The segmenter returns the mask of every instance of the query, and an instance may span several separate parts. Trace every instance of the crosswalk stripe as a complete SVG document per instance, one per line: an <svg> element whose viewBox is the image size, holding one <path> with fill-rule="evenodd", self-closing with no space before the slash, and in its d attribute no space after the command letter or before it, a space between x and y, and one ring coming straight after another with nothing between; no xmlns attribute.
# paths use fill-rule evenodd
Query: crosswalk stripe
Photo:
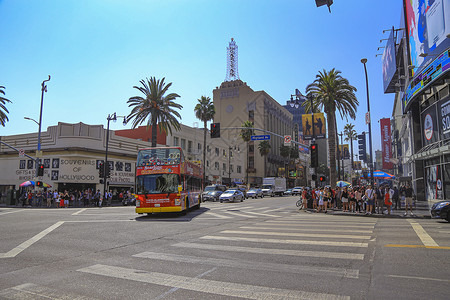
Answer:
<svg viewBox="0 0 450 300"><path fill-rule="evenodd" d="M325 267L281 264L275 263L258 263L240 260L220 259L204 257L200 257L188 256L164 253L146 252L138 254L132 256L134 257L177 262L197 264L205 264L223 267L241 268L255 270L279 272L288 272L298 274L302 274L306 273L314 275L326 275L350 278L359 278L359 270L352 269Z"/></svg>
<svg viewBox="0 0 450 300"><path fill-rule="evenodd" d="M0 298L5 299L72 299L76 300L95 299L90 296L88 297L83 296L56 290L40 285L30 283L27 283L5 289L0 291Z"/></svg>
<svg viewBox="0 0 450 300"><path fill-rule="evenodd" d="M296 290L291 290L244 284L212 280L176 275L133 269L98 264L77 270L80 272L115 278L130 280L147 283L177 288L199 292L214 294L229 297L236 297L250 299L350 299L350 296L345 296L311 292Z"/></svg>
<svg viewBox="0 0 450 300"><path fill-rule="evenodd" d="M334 221L326 220L328 221L316 220L312 220L296 219L288 220L284 218L282 219L284 220L268 220L264 222L271 223L295 223L293 224L300 222L304 223L325 224L333 224L333 225L337 224L341 225L345 224L346 225L353 225L370 226L374 226L377 224L375 223L358 222L346 221Z"/></svg>
<svg viewBox="0 0 450 300"><path fill-rule="evenodd" d="M287 228L284 226L280 227L280 226L275 227L273 226L268 227L262 226L242 226L238 228L245 229L251 229L268 230L272 230L277 229L279 228L283 230L292 231L298 231L319 232L325 232L352 233L360 233L371 234L374 232L371 230L356 230L336 229L325 229L309 228L311 227L305 228Z"/></svg>
<svg viewBox="0 0 450 300"><path fill-rule="evenodd" d="M224 219L228 219L233 217L231 217L222 215L211 212L205 212L206 215L209 215Z"/></svg>
<svg viewBox="0 0 450 300"><path fill-rule="evenodd" d="M248 214L253 214L263 216L274 217L278 217L280 216L268 214L263 213L259 213L248 211L244 212Z"/></svg>
<svg viewBox="0 0 450 300"><path fill-rule="evenodd" d="M246 247L235 246L219 245L208 244L192 243L182 242L176 244L170 245L177 247L197 249L208 250L227 251L234 252L251 253L258 254L279 255L283 255L305 257L327 258L334 259L364 260L364 254L355 253L351 253L316 251L303 251L299 250L279 249L264 248Z"/></svg>
<svg viewBox="0 0 450 300"><path fill-rule="evenodd" d="M255 207L251 206L247 206L237 205L228 206L227 204L223 204L223 206L216 208L211 208L211 210L229 210L240 209L238 210L247 209L251 209Z"/></svg>
<svg viewBox="0 0 450 300"><path fill-rule="evenodd" d="M25 210L26 209L21 209L13 210L8 208L8 210L3 212L0 212L0 215L4 215L9 214L20 212Z"/></svg>
<svg viewBox="0 0 450 300"><path fill-rule="evenodd" d="M251 218L256 218L256 216L254 216L243 214L238 213L234 212L226 211L227 212L222 212L224 213L233 215L242 217Z"/></svg>
<svg viewBox="0 0 450 300"><path fill-rule="evenodd" d="M408 219L408 221L411 225L418 236L419 238L425 246L430 246L437 247L439 246L433 239L423 228L421 225L413 220Z"/></svg>
<svg viewBox="0 0 450 300"><path fill-rule="evenodd" d="M319 227L334 228L349 228L364 229L371 230L369 229L374 229L374 226L367 226L347 225L333 224L313 223L278 223L274 224L270 223L258 223L254 225L273 226L289 226L290 228L301 227L308 227L315 228Z"/></svg>
<svg viewBox="0 0 450 300"><path fill-rule="evenodd" d="M331 238L354 239L369 239L372 237L370 236L348 235L329 234L303 233L294 233L278 232L256 231L248 231L228 230L224 230L226 231L221 231L221 233L236 234L259 235L283 236L302 237L325 238Z"/></svg>
<svg viewBox="0 0 450 300"><path fill-rule="evenodd" d="M272 212L283 210L291 206L290 204L289 206L285 206L275 209L270 209L263 211L263 213Z"/></svg>
<svg viewBox="0 0 450 300"><path fill-rule="evenodd" d="M353 247L359 247L366 248L368 247L368 243L345 242L325 241L298 240L292 240L270 239L252 238L236 237L214 236L203 236L199 239L217 240L234 241L242 241L262 243L290 244L316 245L332 246Z"/></svg>
<svg viewBox="0 0 450 300"><path fill-rule="evenodd" d="M253 209L254 211L267 209L270 207L261 207Z"/></svg>

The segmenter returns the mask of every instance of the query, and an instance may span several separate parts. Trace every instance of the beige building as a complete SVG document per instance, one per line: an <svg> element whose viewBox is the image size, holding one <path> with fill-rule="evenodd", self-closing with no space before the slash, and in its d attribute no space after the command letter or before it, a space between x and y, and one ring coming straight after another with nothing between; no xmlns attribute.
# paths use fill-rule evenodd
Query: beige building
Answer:
<svg viewBox="0 0 450 300"><path fill-rule="evenodd" d="M89 125L81 123L71 124L59 122L57 126L51 126L41 133L41 148L42 152L41 161L44 165L44 175L40 180L52 186L51 190L56 189L60 191L69 190L80 190L89 188L103 191L103 186L100 182L98 164L105 160L106 138L106 131L102 125ZM135 183L135 169L138 148L150 147L150 143L114 135L114 131L109 131L108 160L113 169L109 181L109 188L113 190L125 190L133 188ZM19 156L19 153L3 144L0 144L0 192L4 195L14 189L18 189L20 184L28 180L35 180L35 172L36 168L35 161L25 156ZM1 141L18 149L22 149L28 156L36 157L38 133L2 136ZM6 203L6 198L2 196L2 202Z"/></svg>
<svg viewBox="0 0 450 300"><path fill-rule="evenodd" d="M280 170L284 165L284 160L280 153L280 148L284 143L283 136L288 135L293 136L293 115L269 95L264 91L254 91L244 82L238 79L236 80L223 82L220 86L213 90L213 103L216 109L216 113L214 117L214 122L220 123L221 131L221 138L225 140L226 144L232 145L236 144L242 152L246 155L246 146L240 136L240 129L229 129L235 127L241 127L245 121L250 121L254 123L254 127L272 132L282 137L275 136L271 134L270 144L272 149L267 157L262 157L259 152L258 147L259 141L251 141L248 148L249 152L248 168L249 172L249 183L258 185L262 184L262 178L270 176L285 176L284 171ZM255 131L255 135L260 135L269 134L268 132L260 131ZM246 175L246 168L244 165L243 169L244 179Z"/></svg>

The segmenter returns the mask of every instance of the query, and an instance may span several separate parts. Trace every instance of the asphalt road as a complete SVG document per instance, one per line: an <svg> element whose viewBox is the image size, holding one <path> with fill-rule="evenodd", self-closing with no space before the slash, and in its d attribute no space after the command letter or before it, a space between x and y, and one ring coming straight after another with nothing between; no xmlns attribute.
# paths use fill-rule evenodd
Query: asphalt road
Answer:
<svg viewBox="0 0 450 300"><path fill-rule="evenodd" d="M334 215L300 212L295 207L296 197L267 198L261 199L248 199L241 203L203 203L201 208L184 216L172 214L141 216L134 213L134 207L47 209L0 208L0 299L8 299L257 299L448 299L450 294L450 224L444 221L404 218L391 219Z"/></svg>

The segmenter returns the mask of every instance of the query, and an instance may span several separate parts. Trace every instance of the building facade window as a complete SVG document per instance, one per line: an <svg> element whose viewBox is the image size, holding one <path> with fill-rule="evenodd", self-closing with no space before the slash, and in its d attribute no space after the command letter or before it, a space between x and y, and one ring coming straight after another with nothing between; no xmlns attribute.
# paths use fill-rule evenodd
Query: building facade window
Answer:
<svg viewBox="0 0 450 300"><path fill-rule="evenodd" d="M185 139L181 139L181 148L184 150L186 150L186 140Z"/></svg>
<svg viewBox="0 0 450 300"><path fill-rule="evenodd" d="M219 156L219 152L220 154L219 148L216 147L215 150L215 155L218 156Z"/></svg>
<svg viewBox="0 0 450 300"><path fill-rule="evenodd" d="M219 162L215 162L215 170L219 170Z"/></svg>
<svg viewBox="0 0 450 300"><path fill-rule="evenodd" d="M210 161L208 159L206 162L206 166L209 167L210 165Z"/></svg>
<svg viewBox="0 0 450 300"><path fill-rule="evenodd" d="M237 166L237 173L240 173L238 174L242 173L242 167L241 166Z"/></svg>
<svg viewBox="0 0 450 300"><path fill-rule="evenodd" d="M234 172L233 164L232 166L230 163L230 172Z"/></svg>
<svg viewBox="0 0 450 300"><path fill-rule="evenodd" d="M226 171L226 165L227 164L223 163L223 171Z"/></svg>
<svg viewBox="0 0 450 300"><path fill-rule="evenodd" d="M188 153L192 153L193 149L192 150L193 146L193 142L192 141L188 141Z"/></svg>

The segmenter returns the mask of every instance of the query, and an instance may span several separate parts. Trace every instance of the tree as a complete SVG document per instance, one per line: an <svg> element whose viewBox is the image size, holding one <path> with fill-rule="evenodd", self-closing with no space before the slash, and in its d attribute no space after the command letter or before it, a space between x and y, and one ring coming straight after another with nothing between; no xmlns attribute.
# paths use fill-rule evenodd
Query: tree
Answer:
<svg viewBox="0 0 450 300"><path fill-rule="evenodd" d="M355 120L356 116L357 107L359 103L356 97L355 93L357 89L353 86L349 84L349 81L341 76L341 72L336 70L334 68L328 72L326 70L320 71L313 83L309 84L306 89L306 92L308 96L313 98L313 106L316 107L322 108L327 117L327 124L330 167L330 182L331 186L336 186L336 134L337 132L335 124L336 116L336 110L338 110L342 119L344 118L348 121L348 117Z"/></svg>
<svg viewBox="0 0 450 300"><path fill-rule="evenodd" d="M351 170L353 170L354 161L353 158L353 140L357 139L357 134L356 130L354 130L355 125L351 124L346 124L344 127L345 141L350 141L351 157Z"/></svg>
<svg viewBox="0 0 450 300"><path fill-rule="evenodd" d="M266 140L261 142L260 142L258 146L259 151L261 155L262 156L263 156L265 160L270 151L271 147L270 143ZM266 169L264 169L264 174L266 174Z"/></svg>
<svg viewBox="0 0 450 300"><path fill-rule="evenodd" d="M249 121L245 121L242 125L241 127L247 128L249 129L241 129L240 135L243 140L243 141L247 143L246 148L247 146L247 159L246 176L246 180L247 186L249 183L249 174L248 176L249 170L249 141L251 140L251 136L253 135L254 130L252 129L254 126L253 122Z"/></svg>
<svg viewBox="0 0 450 300"><path fill-rule="evenodd" d="M1 95L5 95L4 89L6 88L4 86L0 86L0 125L2 125L4 127L6 122L9 121L8 116L7 118L7 113L9 113L9 112L5 105L7 103L11 103L11 101L6 98L5 98L2 96Z"/></svg>
<svg viewBox="0 0 450 300"><path fill-rule="evenodd" d="M207 122L212 120L215 114L215 108L211 101L210 97L202 96L201 95L201 99L197 99L198 102L194 109L196 118L202 121L204 126L203 131L204 135L203 152L203 185L206 181L206 168L205 170L206 162L206 150Z"/></svg>
<svg viewBox="0 0 450 300"><path fill-rule="evenodd" d="M181 119L181 114L174 109L181 109L182 105L174 102L175 98L180 97L177 93L172 93L165 95L172 84L173 83L165 84L164 79L158 80L154 77L149 78L151 79L146 78L146 81L142 80L140 82L142 86L132 86L136 89L143 93L146 97L137 96L131 97L127 102L132 109L130 113L127 117L127 121L132 119L132 127L133 129L147 120L147 130L151 125L152 129L152 147L157 147L157 127L159 127L160 132L163 131L166 133L172 133L172 128L178 131L182 128L178 120Z"/></svg>

